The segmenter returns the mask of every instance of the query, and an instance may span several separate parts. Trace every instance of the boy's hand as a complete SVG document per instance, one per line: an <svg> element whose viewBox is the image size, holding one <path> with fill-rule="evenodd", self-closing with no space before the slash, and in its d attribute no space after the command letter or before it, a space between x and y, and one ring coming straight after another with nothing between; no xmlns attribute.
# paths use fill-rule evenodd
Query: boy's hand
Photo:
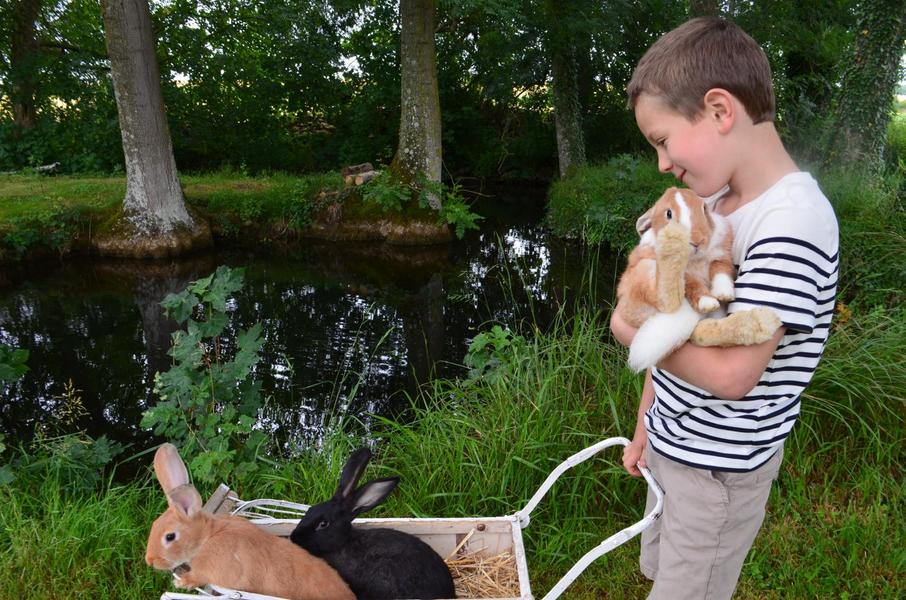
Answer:
<svg viewBox="0 0 906 600"><path fill-rule="evenodd" d="M631 443L624 448L622 460L625 470L631 475L635 477L641 477L641 473L639 466L647 468L647 464L644 458L644 451L646 446L647 440L641 440L633 439Z"/></svg>

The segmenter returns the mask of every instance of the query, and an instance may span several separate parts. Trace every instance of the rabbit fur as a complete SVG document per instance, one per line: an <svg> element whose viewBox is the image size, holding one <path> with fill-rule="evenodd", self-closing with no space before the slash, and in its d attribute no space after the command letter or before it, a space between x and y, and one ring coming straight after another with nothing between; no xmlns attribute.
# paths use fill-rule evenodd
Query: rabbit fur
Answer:
<svg viewBox="0 0 906 600"><path fill-rule="evenodd" d="M352 521L356 516L380 504L398 485L399 477L384 478L372 481L356 489L356 485L371 457L371 451L362 447L351 455L342 471L338 488L330 500L311 507L290 535L290 539L313 554L324 558L347 582L359 600L376 600L406 598L435 599L456 598L452 577L444 561L429 545L412 535L390 529L365 529L352 526Z"/></svg>
<svg viewBox="0 0 906 600"><path fill-rule="evenodd" d="M726 218L713 212L703 199L690 190L670 187L635 224L641 237L639 244L629 256L627 266L618 283L616 309L627 323L639 329L629 350L629 366L637 372L651 367L689 339L701 346L750 345L768 340L782 323L772 310L762 307L737 313L725 318L721 303L735 299L733 280L735 272L731 256L732 230ZM713 314L715 318L701 319L708 314Z"/></svg>
<svg viewBox="0 0 906 600"><path fill-rule="evenodd" d="M170 506L152 525L145 558L147 564L157 569L174 571L174 581L177 587L194 588L212 584L228 588L281 597L290 600L352 600L356 597L335 570L322 560L311 555L285 539L268 533L241 517L229 515L213 515L203 510L200 494L189 482L188 472L173 444L163 444L157 450L154 460L155 473Z"/></svg>

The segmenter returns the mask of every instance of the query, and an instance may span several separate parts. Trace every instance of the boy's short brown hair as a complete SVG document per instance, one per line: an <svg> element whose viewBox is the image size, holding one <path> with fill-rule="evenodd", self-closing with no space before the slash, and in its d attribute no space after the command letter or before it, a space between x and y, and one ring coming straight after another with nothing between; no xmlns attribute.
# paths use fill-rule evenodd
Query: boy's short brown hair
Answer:
<svg viewBox="0 0 906 600"><path fill-rule="evenodd" d="M689 21L662 36L648 50L639 62L627 87L629 106L633 110L640 95L645 92L662 98L668 106L694 122L702 113L704 94L712 88L722 88L733 94L743 105L754 123L774 121L775 103L770 66L764 52L758 44L736 24L718 17L701 17Z"/></svg>

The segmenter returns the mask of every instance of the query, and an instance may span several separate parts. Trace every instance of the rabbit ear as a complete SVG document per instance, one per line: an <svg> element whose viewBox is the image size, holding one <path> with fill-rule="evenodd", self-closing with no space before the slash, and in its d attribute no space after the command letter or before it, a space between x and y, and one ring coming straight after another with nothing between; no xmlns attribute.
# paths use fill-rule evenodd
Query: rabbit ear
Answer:
<svg viewBox="0 0 906 600"><path fill-rule="evenodd" d="M190 484L184 484L170 491L167 495L168 502L170 507L178 511L181 515L191 518L202 508L202 500L200 495L196 489Z"/></svg>
<svg viewBox="0 0 906 600"><path fill-rule="evenodd" d="M642 235L651 228L653 208L647 211L641 216L637 219L636 224L636 229L640 236Z"/></svg>
<svg viewBox="0 0 906 600"><path fill-rule="evenodd" d="M160 446L155 454L154 465L156 476L165 494L169 495L175 488L185 485L189 483L189 477L188 472L175 446L166 442Z"/></svg>
<svg viewBox="0 0 906 600"><path fill-rule="evenodd" d="M375 507L386 499L398 485L400 480L399 477L391 477L372 481L364 485L357 490L350 501L351 507L350 511L354 516Z"/></svg>
<svg viewBox="0 0 906 600"><path fill-rule="evenodd" d="M348 460L342 471L338 487L334 495L334 499L350 498L364 470L371 458L371 451L367 448L360 448L353 453Z"/></svg>

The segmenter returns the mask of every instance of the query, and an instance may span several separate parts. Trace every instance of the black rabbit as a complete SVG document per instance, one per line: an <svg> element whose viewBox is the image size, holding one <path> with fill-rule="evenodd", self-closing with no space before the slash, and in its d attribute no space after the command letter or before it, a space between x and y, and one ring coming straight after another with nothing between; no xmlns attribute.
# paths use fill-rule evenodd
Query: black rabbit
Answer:
<svg viewBox="0 0 906 600"><path fill-rule="evenodd" d="M380 504L398 485L399 477L384 478L372 481L356 489L356 485L371 457L371 453L366 447L353 452L342 472L338 488L330 500L311 507L289 537L293 543L322 558L338 572L360 600L433 599L456 598L452 577L444 561L430 546L413 535L386 528L364 529L352 526L352 521L356 516Z"/></svg>

